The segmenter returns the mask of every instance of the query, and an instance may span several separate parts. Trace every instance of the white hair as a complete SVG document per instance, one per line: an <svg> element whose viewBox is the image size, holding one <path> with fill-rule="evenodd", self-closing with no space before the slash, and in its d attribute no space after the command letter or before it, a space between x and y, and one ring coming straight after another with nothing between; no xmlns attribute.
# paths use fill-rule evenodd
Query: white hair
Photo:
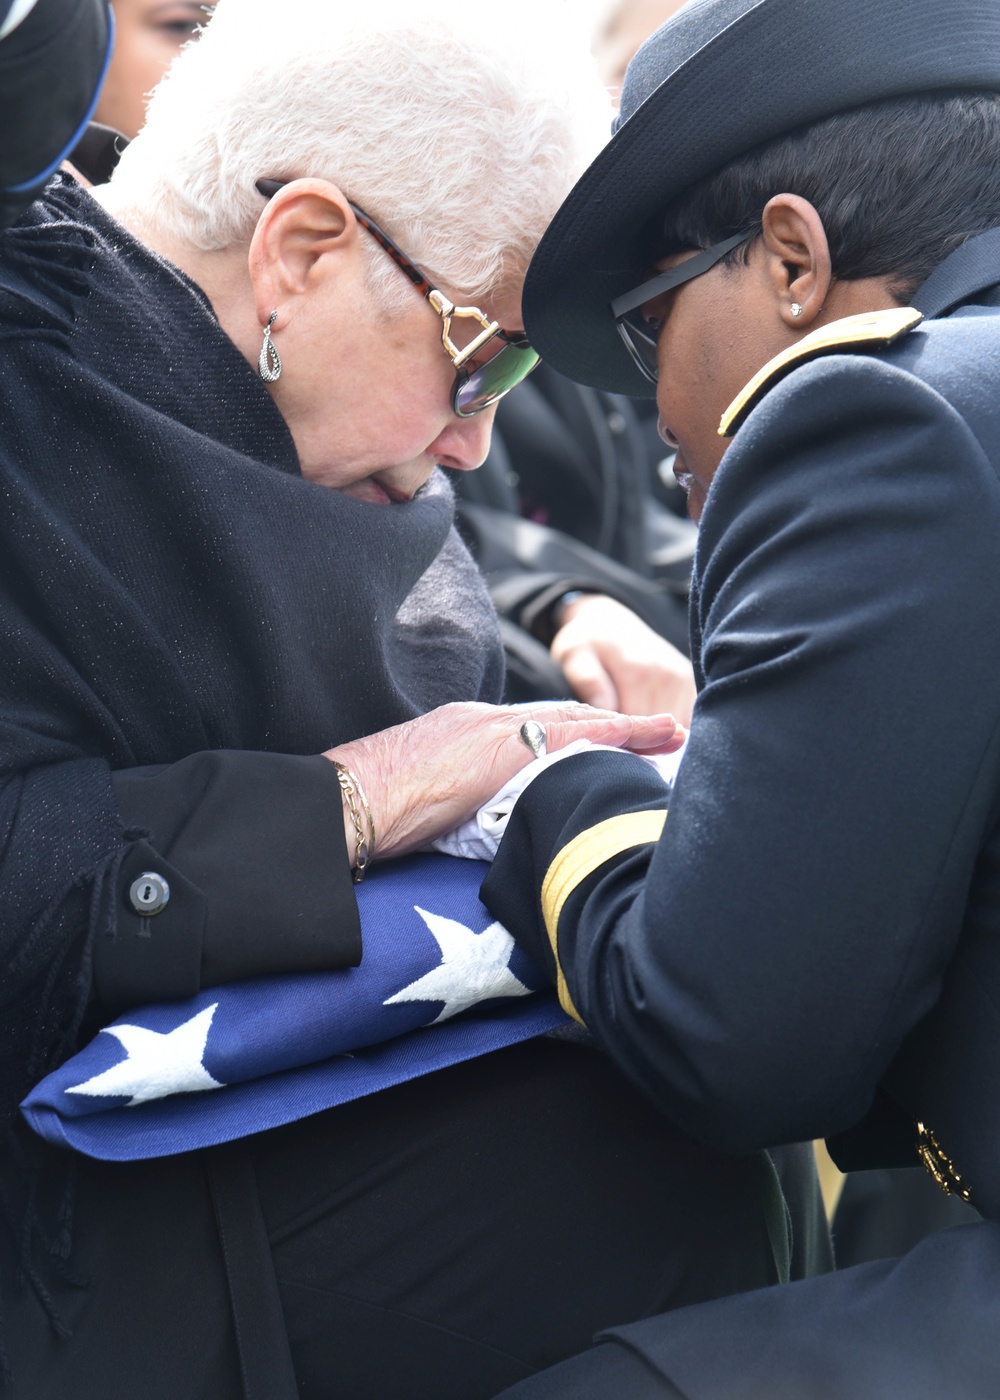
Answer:
<svg viewBox="0 0 1000 1400"><path fill-rule="evenodd" d="M572 0L506 0L501 10L441 0L222 0L201 39L184 50L151 99L146 126L125 151L114 178L116 204L139 211L144 224L207 251L249 242L263 207L255 180L317 177L331 180L395 239L426 275L464 299L483 298L510 277L519 279L556 208L609 132L609 109L581 26L570 19ZM400 275L368 239L384 290Z"/></svg>

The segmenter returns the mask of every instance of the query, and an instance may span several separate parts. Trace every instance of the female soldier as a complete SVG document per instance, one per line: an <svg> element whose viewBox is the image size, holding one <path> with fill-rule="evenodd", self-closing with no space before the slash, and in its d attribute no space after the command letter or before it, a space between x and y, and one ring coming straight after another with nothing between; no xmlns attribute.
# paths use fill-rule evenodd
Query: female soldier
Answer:
<svg viewBox="0 0 1000 1400"><path fill-rule="evenodd" d="M829 0L704 0L684 8L640 50L627 74L617 135L580 181L540 245L525 287L531 341L562 371L605 390L652 393L700 534L692 598L692 638L701 691L668 818L661 794L627 789L635 760L604 754L567 758L531 787L517 808L484 892L492 911L549 962L565 1005L673 1120L703 1141L734 1150L835 1133L850 1165L924 1161L939 1180L992 1219L929 1239L907 1258L630 1327L588 1357L512 1391L512 1397L684 1395L689 1400L757 1400L767 1397L995 1396L1000 1382L1000 1112L997 1107L1000 914L996 881L1000 801L1000 424L1000 12L991 0Z"/></svg>

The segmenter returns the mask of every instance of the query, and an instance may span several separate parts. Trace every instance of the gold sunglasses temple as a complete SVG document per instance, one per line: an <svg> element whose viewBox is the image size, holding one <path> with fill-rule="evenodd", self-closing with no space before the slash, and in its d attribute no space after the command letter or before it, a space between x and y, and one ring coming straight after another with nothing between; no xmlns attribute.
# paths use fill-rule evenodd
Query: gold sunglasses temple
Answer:
<svg viewBox="0 0 1000 1400"><path fill-rule="evenodd" d="M477 307L457 307L436 290L431 290L427 299L442 319L442 345L456 368L460 368L477 353L479 349L497 334L500 329L499 322L490 322ZM456 317L475 319L482 328L481 333L462 351L452 341L450 333L452 321Z"/></svg>

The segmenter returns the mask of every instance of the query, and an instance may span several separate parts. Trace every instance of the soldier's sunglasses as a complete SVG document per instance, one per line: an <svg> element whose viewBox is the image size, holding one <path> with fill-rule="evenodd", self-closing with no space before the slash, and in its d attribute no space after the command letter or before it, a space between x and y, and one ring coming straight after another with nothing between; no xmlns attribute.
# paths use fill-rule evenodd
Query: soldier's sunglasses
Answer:
<svg viewBox="0 0 1000 1400"><path fill-rule="evenodd" d="M666 292L710 270L729 252L751 238L746 234L740 234L709 247L687 260L647 281L609 304L619 334L635 365L649 382L656 384L658 380L658 356L656 335L650 333L652 327L642 318L641 308Z"/></svg>
<svg viewBox="0 0 1000 1400"><path fill-rule="evenodd" d="M348 202L358 222L371 235L427 300L442 321L441 344L455 368L456 379L452 395L452 409L458 417L467 418L484 411L523 380L539 363L539 356L524 337L510 334L476 308L457 306L435 288L386 233L356 205ZM474 322L471 341L460 348L452 338L454 322L461 320ZM256 183L257 190L268 200L289 182L261 178ZM478 364L472 362L496 342L503 343L489 358Z"/></svg>

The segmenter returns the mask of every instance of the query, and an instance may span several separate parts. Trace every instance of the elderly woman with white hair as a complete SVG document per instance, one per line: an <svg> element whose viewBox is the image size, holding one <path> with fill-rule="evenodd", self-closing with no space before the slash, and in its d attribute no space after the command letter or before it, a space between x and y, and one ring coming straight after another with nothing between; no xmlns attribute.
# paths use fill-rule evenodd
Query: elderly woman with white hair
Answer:
<svg viewBox="0 0 1000 1400"><path fill-rule="evenodd" d="M535 363L520 327L519 290L531 251L587 153L578 133L604 114L565 43L544 48L544 64L476 37L473 21L379 12L377 24L345 4L224 0L206 37L178 60L110 186L91 192L63 174L0 241L0 341L4 347L0 575L0 861L4 1124L29 1086L117 1011L264 974L352 967L362 956L352 874L363 874L373 833L352 798L364 788L383 858L415 849L464 819L531 758L517 736L524 713L494 708L502 673L495 620L479 577L452 528L452 500L437 465L474 469L487 451L493 404ZM767 1214L773 1172L762 1154L735 1161L685 1143L592 1049L544 1038L460 1064L222 1150L123 1165L67 1157L7 1127L2 1166L2 1370L14 1396L160 1400L303 1396L474 1400L585 1346L596 1327L774 1278ZM554 749L578 737L654 751L670 743L674 721L544 705L533 710ZM223 1191L237 1178L252 1188L234 1235Z"/></svg>

